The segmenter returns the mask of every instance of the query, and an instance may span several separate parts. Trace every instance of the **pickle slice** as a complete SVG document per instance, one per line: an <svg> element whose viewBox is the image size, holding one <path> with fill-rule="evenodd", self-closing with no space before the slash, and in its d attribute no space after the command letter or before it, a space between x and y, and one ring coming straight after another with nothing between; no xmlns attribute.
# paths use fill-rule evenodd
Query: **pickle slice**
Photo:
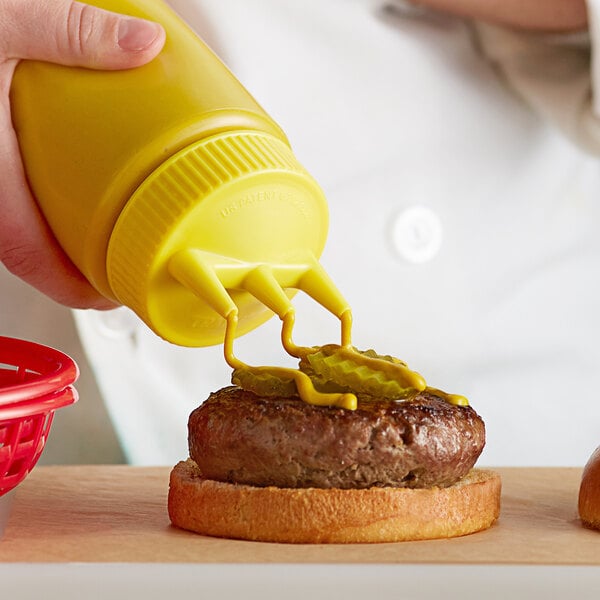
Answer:
<svg viewBox="0 0 600 600"><path fill-rule="evenodd" d="M469 403L464 396L446 393L434 388L427 387L423 378L417 373L409 369L405 362L388 355L379 355L373 350L362 351L352 347L345 347L332 344L316 348L300 360L299 367L300 372L280 367L249 367L233 369L231 382L262 397L295 397L299 395L298 386L298 376L308 377L314 389L311 400L304 400L312 403L349 406L345 395L353 395L353 408L356 401L355 395L359 395L365 402L370 398L408 400L417 393L426 389L445 399L448 403L465 406Z"/></svg>
<svg viewBox="0 0 600 600"><path fill-rule="evenodd" d="M305 403L322 406L334 406L354 411L357 407L357 399L355 394L342 390L329 392L317 390L309 376L299 370L292 370L280 367L246 367L234 370L232 377L232 383L263 398L300 397Z"/></svg>
<svg viewBox="0 0 600 600"><path fill-rule="evenodd" d="M242 369L235 369L232 374L231 382L245 390L250 391L262 397L292 397L298 395L296 384L293 378L287 378L275 373L267 368L246 368Z"/></svg>
<svg viewBox="0 0 600 600"><path fill-rule="evenodd" d="M410 370L405 363L391 356L381 355L372 350L362 351L349 347L343 347L331 344L324 346L313 353L306 355L300 362L300 369L310 375L318 386L327 382L331 382L355 393L388 399L403 398L413 394L415 390L422 391L426 386L425 380L417 373Z"/></svg>

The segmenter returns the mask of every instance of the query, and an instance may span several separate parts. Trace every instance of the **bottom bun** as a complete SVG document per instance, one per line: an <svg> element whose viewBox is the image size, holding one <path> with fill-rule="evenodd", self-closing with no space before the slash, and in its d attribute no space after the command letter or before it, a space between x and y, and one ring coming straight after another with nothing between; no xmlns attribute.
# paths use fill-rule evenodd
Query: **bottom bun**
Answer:
<svg viewBox="0 0 600 600"><path fill-rule="evenodd" d="M293 543L358 543L391 542L456 537L487 529L498 518L500 509L501 480L499 475L491 471L475 469L451 487L418 489L375 487L361 490L306 488L298 489L239 485L204 479L196 463L189 459L177 464L171 472L168 505L170 519L175 526L205 535L257 541Z"/></svg>
<svg viewBox="0 0 600 600"><path fill-rule="evenodd" d="M588 527L600 529L600 447L598 447L591 456L586 465L583 472L580 488L578 505L579 513L582 523Z"/></svg>

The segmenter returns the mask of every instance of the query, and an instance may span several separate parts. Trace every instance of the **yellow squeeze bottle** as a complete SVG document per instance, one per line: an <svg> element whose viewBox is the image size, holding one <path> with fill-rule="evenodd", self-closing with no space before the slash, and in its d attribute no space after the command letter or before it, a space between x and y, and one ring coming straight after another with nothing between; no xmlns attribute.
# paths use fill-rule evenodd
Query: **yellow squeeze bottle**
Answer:
<svg viewBox="0 0 600 600"><path fill-rule="evenodd" d="M321 189L294 157L284 133L205 44L160 0L91 0L91 5L160 22L168 32L165 47L158 57L145 66L125 71L98 71L23 60L16 69L11 92L12 113L29 181L40 207L62 247L85 276L104 295L130 307L160 336L182 346L204 346L223 342L227 318L235 313L237 335L250 331L275 313L283 318L290 310L290 288L302 289L340 318L349 314L347 305L318 262L327 234L327 206Z"/></svg>

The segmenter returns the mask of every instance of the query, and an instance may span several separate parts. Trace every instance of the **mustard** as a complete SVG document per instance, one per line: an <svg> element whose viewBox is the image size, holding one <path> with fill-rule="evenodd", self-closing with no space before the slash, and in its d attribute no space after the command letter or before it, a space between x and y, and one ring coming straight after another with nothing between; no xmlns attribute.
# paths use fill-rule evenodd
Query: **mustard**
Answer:
<svg viewBox="0 0 600 600"><path fill-rule="evenodd" d="M357 351L351 344L351 311L345 310L340 317L342 328L342 341L346 343L340 346L310 347L297 346L293 341L295 310L291 308L282 316L282 343L286 351L291 355L315 367L317 377L327 375L327 355L330 359L336 374L324 378L335 386L350 388L354 392L322 392L316 389L312 378L300 369L270 366L251 366L236 358L233 348L237 323L237 313L234 309L227 317L227 325L224 343L225 360L233 369L233 382L262 395L292 396L297 394L305 403L321 406L336 406L355 411L358 404L355 391L360 391L371 396L408 400L425 389L455 405L468 405L467 399L459 395L446 393L427 386L424 377L408 368L406 364L392 357L373 356Z"/></svg>
<svg viewBox="0 0 600 600"><path fill-rule="evenodd" d="M11 111L29 181L39 206L63 250L100 293L131 308L159 336L181 346L204 346L222 343L225 327L224 316L234 304L239 313L238 335L253 330L274 314L239 282L262 265L273 267L279 283L285 287L304 277L302 286L321 294L310 271L319 270L318 259L325 247L329 211L321 188L294 156L285 133L202 40L161 0L90 0L99 7L160 22L166 30L166 43L160 54L146 66L122 71L102 71L57 65L39 61L19 61L11 88Z"/></svg>
<svg viewBox="0 0 600 600"><path fill-rule="evenodd" d="M310 377L299 370L285 367L263 366L249 366L236 357L233 350L233 341L235 336L238 318L236 311L232 311L227 317L227 324L224 343L224 353L226 362L234 369L249 371L258 375L265 373L284 379L292 379L295 383L298 394L302 400L309 404L320 406L335 406L352 410L357 409L357 397L351 393L322 393L316 390ZM288 330L295 317L293 309L286 313L284 321ZM292 345L295 350L300 350L298 346ZM307 348L301 350L302 352L311 350Z"/></svg>

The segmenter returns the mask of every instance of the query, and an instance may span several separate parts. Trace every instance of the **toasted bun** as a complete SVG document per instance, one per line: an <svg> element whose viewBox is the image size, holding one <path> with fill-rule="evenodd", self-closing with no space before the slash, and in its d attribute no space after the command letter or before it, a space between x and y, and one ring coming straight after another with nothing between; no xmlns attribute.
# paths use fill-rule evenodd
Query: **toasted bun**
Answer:
<svg viewBox="0 0 600 600"><path fill-rule="evenodd" d="M584 469L580 486L578 507L580 517L584 525L593 528L600 529L600 445L591 456Z"/></svg>
<svg viewBox="0 0 600 600"><path fill-rule="evenodd" d="M491 471L475 469L451 487L416 489L381 487L357 490L307 488L299 489L251 486L225 483L204 479L195 462L190 459L177 464L171 472L168 505L170 519L175 526L205 535L259 541L295 543L348 543L389 542L456 537L489 528L499 515L501 484L499 475Z"/></svg>

